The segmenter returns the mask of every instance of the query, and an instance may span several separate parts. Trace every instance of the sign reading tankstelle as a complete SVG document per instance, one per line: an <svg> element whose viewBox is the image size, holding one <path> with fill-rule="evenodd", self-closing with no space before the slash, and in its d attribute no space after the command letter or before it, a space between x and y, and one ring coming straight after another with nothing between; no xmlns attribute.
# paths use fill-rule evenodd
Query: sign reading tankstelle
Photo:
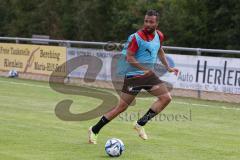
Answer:
<svg viewBox="0 0 240 160"><path fill-rule="evenodd" d="M4 43L0 43L0 70L7 71L13 69L17 70L18 72L29 73L48 75L50 75L57 67L57 71L60 77L66 74L66 68L65 66L59 67L61 65L65 62L66 62L66 47L53 46L33 45L18 44Z"/></svg>

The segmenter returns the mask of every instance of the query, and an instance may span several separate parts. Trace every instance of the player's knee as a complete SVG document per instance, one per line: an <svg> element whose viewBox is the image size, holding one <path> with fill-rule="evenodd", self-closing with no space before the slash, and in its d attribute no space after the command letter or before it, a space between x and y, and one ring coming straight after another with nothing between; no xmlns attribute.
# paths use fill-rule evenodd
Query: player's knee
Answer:
<svg viewBox="0 0 240 160"><path fill-rule="evenodd" d="M171 102L172 98L170 94L164 94L166 95L162 95L157 98L162 102L166 103L167 104Z"/></svg>
<svg viewBox="0 0 240 160"><path fill-rule="evenodd" d="M170 103L172 100L172 96L170 95L168 95L167 98L166 98L168 103Z"/></svg>

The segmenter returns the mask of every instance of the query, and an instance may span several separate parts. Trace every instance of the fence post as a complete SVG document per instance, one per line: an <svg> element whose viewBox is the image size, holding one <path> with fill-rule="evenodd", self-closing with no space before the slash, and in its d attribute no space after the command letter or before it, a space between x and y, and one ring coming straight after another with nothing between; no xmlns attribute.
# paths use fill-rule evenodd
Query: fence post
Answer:
<svg viewBox="0 0 240 160"><path fill-rule="evenodd" d="M19 40L20 39L16 38L16 43L19 44Z"/></svg>
<svg viewBox="0 0 240 160"><path fill-rule="evenodd" d="M201 56L201 49L199 48L197 48L197 56ZM201 92L203 92L199 89L197 90L198 96L199 100L201 97Z"/></svg>

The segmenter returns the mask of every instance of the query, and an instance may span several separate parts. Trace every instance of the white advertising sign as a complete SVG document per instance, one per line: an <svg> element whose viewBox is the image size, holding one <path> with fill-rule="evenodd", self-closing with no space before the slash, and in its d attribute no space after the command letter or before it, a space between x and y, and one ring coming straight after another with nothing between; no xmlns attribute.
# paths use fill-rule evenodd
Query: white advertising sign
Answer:
<svg viewBox="0 0 240 160"><path fill-rule="evenodd" d="M174 87L177 88L197 90L209 91L229 93L240 94L240 58L225 58L215 57L199 56L179 55L169 54L168 57L174 61L176 67L180 69L180 72L174 84Z"/></svg>
<svg viewBox="0 0 240 160"><path fill-rule="evenodd" d="M160 77L160 78L173 84L174 88L185 89L197 90L228 93L236 94L240 94L240 58L225 58L215 57L199 56L181 55L171 54L167 54L167 58L171 66L177 67L180 71L178 76L172 75L174 74L167 73ZM68 48L67 56L67 60L71 59L80 55L90 55L95 56L101 59L103 63L101 70L97 77L98 80L102 80L111 81L111 67L112 57L117 54L121 54L118 52L112 52L106 51L99 49L86 49L72 48ZM74 77L83 78L87 70L87 66L81 66L70 73L69 77Z"/></svg>

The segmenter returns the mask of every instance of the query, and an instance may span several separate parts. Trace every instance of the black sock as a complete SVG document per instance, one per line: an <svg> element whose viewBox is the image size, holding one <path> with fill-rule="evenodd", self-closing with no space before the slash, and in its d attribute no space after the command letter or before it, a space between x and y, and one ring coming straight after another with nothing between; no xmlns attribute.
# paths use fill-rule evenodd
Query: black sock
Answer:
<svg viewBox="0 0 240 160"><path fill-rule="evenodd" d="M143 126L151 119L158 114L151 109L149 109L147 113L141 118L137 121L138 124L142 126Z"/></svg>
<svg viewBox="0 0 240 160"><path fill-rule="evenodd" d="M92 130L94 134L98 134L102 127L107 124L110 120L108 120L104 115L97 124L92 127Z"/></svg>

